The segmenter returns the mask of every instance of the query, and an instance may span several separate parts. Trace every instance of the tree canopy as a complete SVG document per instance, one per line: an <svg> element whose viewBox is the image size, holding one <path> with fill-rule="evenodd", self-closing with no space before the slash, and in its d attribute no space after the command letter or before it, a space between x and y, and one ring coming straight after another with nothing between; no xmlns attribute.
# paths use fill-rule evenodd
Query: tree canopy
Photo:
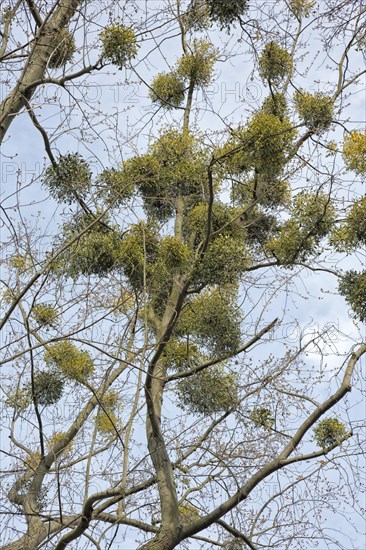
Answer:
<svg viewBox="0 0 366 550"><path fill-rule="evenodd" d="M364 92L365 8L356 0L253 2L245 0L186 0L150 2L5 0L1 7L0 59L4 75L0 117L3 164L2 343L2 506L1 548L8 550L48 548L116 548L152 550L221 548L228 550L271 548L358 548L362 537L360 478L362 438L360 366L365 353L366 285L365 259L366 229L366 135L359 99Z"/></svg>

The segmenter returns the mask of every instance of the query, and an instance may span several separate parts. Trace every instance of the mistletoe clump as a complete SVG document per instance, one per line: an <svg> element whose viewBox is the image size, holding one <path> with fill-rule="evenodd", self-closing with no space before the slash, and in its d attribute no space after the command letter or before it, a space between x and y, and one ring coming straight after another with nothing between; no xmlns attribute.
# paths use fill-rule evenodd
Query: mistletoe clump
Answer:
<svg viewBox="0 0 366 550"><path fill-rule="evenodd" d="M31 258L27 256L19 254L16 255L9 259L9 265L13 268L20 272L24 272L26 270L31 267Z"/></svg>
<svg viewBox="0 0 366 550"><path fill-rule="evenodd" d="M115 432L118 428L118 419L113 411L106 412L104 411L100 411L97 417L97 429L100 434L111 434Z"/></svg>
<svg viewBox="0 0 366 550"><path fill-rule="evenodd" d="M149 93L149 96L152 102L157 104L168 110L179 107L181 106L184 100L186 87L182 78L174 72L169 73L160 73L156 76L151 85L151 89Z"/></svg>
<svg viewBox="0 0 366 550"><path fill-rule="evenodd" d="M48 439L47 443L47 447L49 452L52 452L54 446L58 444L63 441L67 433L63 432L54 432ZM68 457L71 453L73 447L73 443L71 440L62 450L58 452L58 456L62 454L66 457Z"/></svg>
<svg viewBox="0 0 366 550"><path fill-rule="evenodd" d="M234 239L243 240L245 237L245 230L239 218L241 210L217 201L212 205L211 220L211 243L221 236L229 236ZM194 207L188 214L184 230L187 242L192 243L196 246L200 245L204 239L207 232L208 208L207 204L201 203Z"/></svg>
<svg viewBox="0 0 366 550"><path fill-rule="evenodd" d="M174 128L169 128L161 133L158 139L150 146L148 151L145 155L131 158L123 163L120 171L113 174L113 178L109 179L108 201L112 204L120 204L125 196L127 189L135 187L142 197L144 209L148 216L159 221L165 221L174 216L177 196L186 197L190 204L202 200L202 195L207 187L207 177L208 153L201 145L199 141L192 133L184 132Z"/></svg>
<svg viewBox="0 0 366 550"><path fill-rule="evenodd" d="M229 287L227 288L207 289L188 303L183 310L175 328L176 334L182 337L188 338L196 344L208 349L215 355L219 357L236 351L240 344L241 337L240 322L240 318L236 302L236 291Z"/></svg>
<svg viewBox="0 0 366 550"><path fill-rule="evenodd" d="M366 195L359 200L354 202L350 212L347 217L346 222L347 227L350 236L353 241L360 245L361 244L366 245Z"/></svg>
<svg viewBox="0 0 366 550"><path fill-rule="evenodd" d="M162 239L159 244L158 257L165 266L170 272L175 272L186 266L190 263L192 254L190 248L180 240L173 236L167 236Z"/></svg>
<svg viewBox="0 0 366 550"><path fill-rule="evenodd" d="M293 141L296 135L296 130L287 116L281 118L262 109L253 115L245 127L238 128L222 149L221 154L225 167L231 175L251 174L255 170L257 174L269 181L279 175L287 161L287 157L293 145Z"/></svg>
<svg viewBox="0 0 366 550"><path fill-rule="evenodd" d="M239 204L245 206L254 198L258 203L260 205L266 208L277 208L280 206L289 206L291 197L291 186L289 182L279 177L268 178L262 174L256 173L254 177L251 177L242 181L234 181L232 187L232 198ZM247 214L244 214L244 218L246 218Z"/></svg>
<svg viewBox="0 0 366 550"><path fill-rule="evenodd" d="M57 161L56 165L52 165L46 169L43 178L43 183L48 189L52 197L57 200L69 204L77 202L79 198L85 199L90 190L92 173L87 163L79 153L69 153L71 154L61 155Z"/></svg>
<svg viewBox="0 0 366 550"><path fill-rule="evenodd" d="M285 95L278 92L276 92L266 97L262 105L262 111L268 113L277 117L281 119L286 116L287 110L287 101Z"/></svg>
<svg viewBox="0 0 366 550"><path fill-rule="evenodd" d="M287 156L292 147L294 139L296 135L296 131L288 117L280 118L264 111L260 111L252 117L243 133L240 137L242 142L248 144L248 153L249 167L254 169L265 178L272 180L274 176L279 174L282 168L287 163Z"/></svg>
<svg viewBox="0 0 366 550"><path fill-rule="evenodd" d="M118 23L115 23L105 28L100 35L100 38L102 42L102 55L105 60L115 65L121 69L128 61L136 56L138 48L137 42L134 30L131 28Z"/></svg>
<svg viewBox="0 0 366 550"><path fill-rule="evenodd" d="M32 313L33 317L37 324L50 327L54 326L57 319L59 315L58 309L50 304L37 304L32 308Z"/></svg>
<svg viewBox="0 0 366 550"><path fill-rule="evenodd" d="M210 11L207 0L191 0L190 4L186 13L182 14L182 20L186 29L192 31L198 31L203 29L210 25L210 18L209 20Z"/></svg>
<svg viewBox="0 0 366 550"><path fill-rule="evenodd" d="M167 343L162 356L162 362L170 369L179 371L190 370L197 366L204 361L204 356L200 351L197 346L188 341L181 341L172 339Z"/></svg>
<svg viewBox="0 0 366 550"><path fill-rule="evenodd" d="M238 279L246 270L251 262L251 256L246 245L245 239L238 239L226 234L227 235L221 235L215 238L202 258L197 261L195 270L193 274L193 280L194 284L204 286L218 284L223 285L236 283Z"/></svg>
<svg viewBox="0 0 366 550"><path fill-rule="evenodd" d="M211 20L218 23L222 29L225 28L229 29L233 23L240 20L245 13L247 9L249 4L248 0L206 0L207 4L209 8L209 16Z"/></svg>
<svg viewBox="0 0 366 550"><path fill-rule="evenodd" d="M97 421L97 429L100 434L111 434L120 429L120 423L116 413L118 407L120 403L120 400L118 392L114 390L109 390L102 396L101 401L101 407L98 413L96 421Z"/></svg>
<svg viewBox="0 0 366 550"><path fill-rule="evenodd" d="M104 409L113 410L115 410L119 404L120 399L119 396L118 392L114 390L110 390L106 392L105 392L102 398L102 404Z"/></svg>
<svg viewBox="0 0 366 550"><path fill-rule="evenodd" d="M50 68L59 68L64 66L67 62L71 61L76 50L76 46L74 37L70 31L66 29L62 29L57 38L57 45L51 55L48 64Z"/></svg>
<svg viewBox="0 0 366 550"><path fill-rule="evenodd" d="M59 374L54 372L42 371L38 371L34 376L34 395L37 401L41 405L48 406L54 404L59 401L62 396L63 391L64 387L64 382Z"/></svg>
<svg viewBox="0 0 366 550"><path fill-rule="evenodd" d="M151 146L151 153L155 159L159 159L160 169L160 178L166 190L168 190L169 184L175 196L178 190L185 196L202 192L202 186L205 182L205 176L207 179L208 152L202 146L198 138L192 132L184 132L175 128L167 128Z"/></svg>
<svg viewBox="0 0 366 550"><path fill-rule="evenodd" d="M366 131L353 131L345 137L343 148L343 158L347 169L354 171L357 175L362 175L366 174Z"/></svg>
<svg viewBox="0 0 366 550"><path fill-rule="evenodd" d="M270 410L266 408L260 407L261 408L256 408L251 411L250 414L250 419L255 425L260 426L266 428L271 428L273 425L275 421Z"/></svg>
<svg viewBox="0 0 366 550"><path fill-rule="evenodd" d="M107 203L113 206L118 206L124 203L127 197L128 199L136 189L145 189L153 181L159 182L159 172L160 168L159 161L150 154L147 154L142 156L134 157L123 162L120 170L113 169L104 171L99 178L103 189L103 193ZM158 182L155 187L158 188Z"/></svg>
<svg viewBox="0 0 366 550"><path fill-rule="evenodd" d="M150 273L151 267L156 262L159 241L154 227L142 222L138 224L131 226L130 230L124 237L122 241L120 253L120 265L129 282L134 289L141 290L144 284L144 273Z"/></svg>
<svg viewBox="0 0 366 550"><path fill-rule="evenodd" d="M324 449L339 443L343 440L347 433L345 425L337 419L333 418L329 418L331 419L326 419L318 423L318 424L313 431L315 438L317 444Z"/></svg>
<svg viewBox="0 0 366 550"><path fill-rule="evenodd" d="M134 176L127 170L118 170L114 168L106 169L98 176L98 186L101 190L104 198L109 205L114 206L123 204L132 196L136 186L134 180ZM128 165L128 160L126 164Z"/></svg>
<svg viewBox="0 0 366 550"><path fill-rule="evenodd" d="M25 411L32 401L31 394L28 387L19 387L14 391L10 391L4 404L10 407L19 412Z"/></svg>
<svg viewBox="0 0 366 550"><path fill-rule="evenodd" d="M194 377L190 377L178 383L177 391L181 406L191 412L206 415L227 411L235 408L237 404L238 398L237 377L236 373L227 373L221 365L208 368L198 373Z"/></svg>
<svg viewBox="0 0 366 550"><path fill-rule="evenodd" d="M163 312L169 296L174 276L187 270L193 261L191 249L179 239L173 236L168 236L161 239L156 250L156 254L155 261L148 266L146 271L147 277L147 287L151 300L150 304L158 315Z"/></svg>
<svg viewBox="0 0 366 550"><path fill-rule="evenodd" d="M361 272L361 273L354 270L350 270L345 275L341 277L339 285L339 291L341 295L345 297L346 301L350 306L354 313L354 318L358 319L362 322L366 320L366 271Z"/></svg>
<svg viewBox="0 0 366 550"><path fill-rule="evenodd" d="M287 221L285 221L275 236L269 239L266 244L267 249L271 251L280 263L286 265L290 265L297 261L305 261L308 256L317 252L318 246L322 238L328 234L332 227L335 215L335 210L333 205L330 200L329 196L323 193L315 193L308 191L303 191L294 197L290 211L292 215Z"/></svg>
<svg viewBox="0 0 366 550"><path fill-rule="evenodd" d="M366 195L359 200L355 200L345 220L341 227L334 229L330 240L337 250L346 251L351 248L366 245Z"/></svg>
<svg viewBox="0 0 366 550"><path fill-rule="evenodd" d="M218 55L212 43L202 39L198 39L193 41L191 48L191 53L185 53L178 62L176 72L179 76L191 82L196 86L206 86L210 83L212 78L214 65L217 59Z"/></svg>
<svg viewBox="0 0 366 550"><path fill-rule="evenodd" d="M207 186L207 153L193 134L171 128L161 134L150 148L148 159L153 159L152 169L155 175L149 177L143 173L139 187L144 203L144 208L147 213L161 221L165 221L175 214L175 202L178 195L186 197L190 204L202 200L202 195Z"/></svg>
<svg viewBox="0 0 366 550"><path fill-rule="evenodd" d="M243 221L246 232L246 240L249 246L256 247L260 244L262 246L265 241L273 237L277 233L278 227L278 221L276 216L263 211L259 208L253 208L250 212L243 215Z"/></svg>
<svg viewBox="0 0 366 550"><path fill-rule="evenodd" d="M285 49L281 47L278 43L271 41L265 47L259 59L259 74L264 81L268 81L275 86L280 85L283 80L291 73L293 64L291 54Z"/></svg>
<svg viewBox="0 0 366 550"><path fill-rule="evenodd" d="M240 218L241 209L229 206L216 201L212 206L210 219L211 223L211 237L209 246L204 254L197 256L192 276L192 285L200 287L216 284L220 285L235 284L240 275L244 273L251 261L251 256L246 243L246 230ZM193 248L201 248L207 234L208 220L208 209L207 204L199 204L189 212L184 230L186 242Z"/></svg>
<svg viewBox="0 0 366 550"><path fill-rule="evenodd" d="M314 94L302 90L295 92L295 104L300 117L309 129L315 131L322 131L328 129L332 122L334 115L334 107L332 98L321 92L318 92Z"/></svg>
<svg viewBox="0 0 366 550"><path fill-rule="evenodd" d="M226 29L229 31L232 25L241 20L248 7L248 0L192 0L188 10L183 19L186 27L193 30L199 30L204 29L211 25L216 24L218 25L220 29Z"/></svg>
<svg viewBox="0 0 366 550"><path fill-rule="evenodd" d="M67 253L63 254L56 263L56 269L75 279L82 275L88 276L93 275L105 276L120 265L120 258L122 247L122 237L118 228L107 226L108 218L103 217L103 222L99 221L94 216L83 213L75 218L73 221L65 225L63 229L63 242L75 240L68 249ZM79 238L75 239L79 234Z"/></svg>
<svg viewBox="0 0 366 550"><path fill-rule="evenodd" d="M310 11L316 4L316 0L289 0L289 7L292 12L293 12L297 19L302 19L302 17L307 17L310 15Z"/></svg>
<svg viewBox="0 0 366 550"><path fill-rule="evenodd" d="M81 382L85 381L94 371L94 366L93 361L89 353L85 350L81 350L69 341L64 341L58 342L49 346L45 354L44 359L47 364L57 369L68 378L74 380Z"/></svg>

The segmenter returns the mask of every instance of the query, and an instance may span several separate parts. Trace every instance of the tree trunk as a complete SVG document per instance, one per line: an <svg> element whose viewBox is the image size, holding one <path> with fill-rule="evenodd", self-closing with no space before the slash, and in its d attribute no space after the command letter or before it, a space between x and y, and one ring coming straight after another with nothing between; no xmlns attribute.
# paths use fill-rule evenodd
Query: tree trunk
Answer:
<svg viewBox="0 0 366 550"><path fill-rule="evenodd" d="M60 31L68 24L75 13L77 8L82 2L82 0L62 0L60 4L41 26L34 41L34 43L20 77L14 88L2 102L0 105L0 143L2 143L8 129L13 120L31 98L44 76L50 57L56 46L59 38Z"/></svg>

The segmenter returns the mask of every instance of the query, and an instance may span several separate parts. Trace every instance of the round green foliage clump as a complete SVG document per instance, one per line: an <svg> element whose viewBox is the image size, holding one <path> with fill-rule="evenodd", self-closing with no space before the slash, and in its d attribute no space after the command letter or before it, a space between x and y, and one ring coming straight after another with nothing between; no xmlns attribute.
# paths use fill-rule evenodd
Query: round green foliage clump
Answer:
<svg viewBox="0 0 366 550"><path fill-rule="evenodd" d="M136 56L138 47L134 30L131 28L118 23L112 25L105 28L100 35L100 38L102 42L102 55L105 60L117 66L121 69L128 61Z"/></svg>
<svg viewBox="0 0 366 550"><path fill-rule="evenodd" d="M337 419L333 418L331 419L327 419L320 421L313 431L315 438L317 444L324 449L333 445L338 444L343 440L347 433L345 425Z"/></svg>
<svg viewBox="0 0 366 550"><path fill-rule="evenodd" d="M57 373L45 371L38 371L34 376L34 394L37 401L40 405L48 406L54 404L59 401L62 396L64 385L64 383L60 375Z"/></svg>
<svg viewBox="0 0 366 550"><path fill-rule="evenodd" d="M353 131L345 137L343 148L343 159L345 163L347 169L353 171L359 175L366 175L366 131Z"/></svg>
<svg viewBox="0 0 366 550"><path fill-rule="evenodd" d="M162 355L162 360L167 367L167 368L179 371L190 370L205 360L204 356L199 350L197 346L187 341L180 341L171 339L167 344Z"/></svg>
<svg viewBox="0 0 366 550"><path fill-rule="evenodd" d="M120 257L122 249L122 237L118 228L109 228L107 218L103 217L103 224L99 221L95 221L95 217L83 213L70 223L65 225L63 230L64 242L72 240L80 233L80 236L68 249L66 253L62 255L56 263L56 269L75 279L82 275L88 276L93 275L104 276L108 274L114 269L120 267ZM85 229L94 222L96 222L89 229Z"/></svg>
<svg viewBox="0 0 366 550"><path fill-rule="evenodd" d="M206 0L207 4L209 8L209 17L213 22L217 22L221 28L225 28L229 29L232 24L239 20L245 13L247 9L249 4L248 0Z"/></svg>
<svg viewBox="0 0 366 550"><path fill-rule="evenodd" d="M24 272L26 270L32 265L31 263L31 259L25 255L17 254L9 259L9 265L20 272Z"/></svg>
<svg viewBox="0 0 366 550"><path fill-rule="evenodd" d="M277 117L281 119L286 116L287 112L287 101L285 95L281 93L276 92L266 97L262 105L262 111L268 113Z"/></svg>
<svg viewBox="0 0 366 550"><path fill-rule="evenodd" d="M101 410L97 417L97 429L100 434L106 434L106 435L115 433L119 428L117 415L112 411L105 411Z"/></svg>
<svg viewBox="0 0 366 550"><path fill-rule="evenodd" d="M129 159L123 163L121 171L111 184L109 192L110 196L109 201L118 204L120 201L119 197L124 195L129 186L135 186L142 197L145 212L154 219L161 221L166 221L176 213L176 196L181 195L189 198L189 203L200 201L204 192L207 188L207 177L208 153L193 134L170 128L163 132L157 140L150 146L147 154L142 156Z"/></svg>
<svg viewBox="0 0 366 550"><path fill-rule="evenodd" d="M86 161L77 152L60 156L56 165L52 165L47 168L43 176L43 183L48 189L52 197L57 200L69 204L77 202L78 198L85 199L90 190L91 184L91 171Z"/></svg>
<svg viewBox="0 0 366 550"><path fill-rule="evenodd" d="M256 425L269 429L274 425L275 421L270 410L266 408L260 407L261 408L256 408L251 411L249 416L251 421Z"/></svg>
<svg viewBox="0 0 366 550"><path fill-rule="evenodd" d="M116 413L120 400L118 392L114 390L109 390L102 396L101 401L101 407L97 417L97 428L99 433L104 434L108 434L113 433L120 428L118 419Z"/></svg>
<svg viewBox="0 0 366 550"><path fill-rule="evenodd" d="M301 90L295 92L295 104L299 115L309 129L316 131L326 130L332 123L334 115L334 107L332 98L321 92L318 92L314 94Z"/></svg>
<svg viewBox="0 0 366 550"><path fill-rule="evenodd" d="M58 310L50 304L36 304L32 310L32 314L34 319L36 323L42 326L46 326L53 327L57 321L59 314Z"/></svg>
<svg viewBox="0 0 366 550"><path fill-rule="evenodd" d="M113 169L104 171L99 177L99 182L101 183L102 191L106 201L112 206L118 206L124 203L126 199L130 198L136 188L145 190L156 181L156 190L159 190L159 172L160 168L159 161L151 155L147 154L142 156L134 157L123 162L120 170ZM157 195L156 201L160 200Z"/></svg>
<svg viewBox="0 0 366 550"><path fill-rule="evenodd" d="M291 74L293 64L291 54L285 49L281 47L278 43L271 41L265 47L259 59L259 74L264 81L270 81L274 86L278 86L285 78Z"/></svg>
<svg viewBox="0 0 366 550"><path fill-rule="evenodd" d="M326 236L332 226L334 220L335 212L334 206L328 194L320 192L308 191L302 191L294 197L291 211L295 215L301 229L303 228L308 232L313 233L320 237Z"/></svg>
<svg viewBox="0 0 366 550"><path fill-rule="evenodd" d="M80 382L83 381L93 373L94 369L93 361L89 353L85 350L81 350L69 341L61 341L49 346L45 354L44 359L47 364L58 369L63 374L68 378L76 380Z"/></svg>
<svg viewBox="0 0 366 550"><path fill-rule="evenodd" d="M159 177L164 188L175 196L179 190L185 196L202 192L202 185L206 190L205 182L207 178L208 154L206 150L202 147L199 141L192 133L186 132L173 128L169 128L163 132L160 136L153 144L150 149L153 157L159 161L160 169Z"/></svg>
<svg viewBox="0 0 366 550"><path fill-rule="evenodd" d="M253 168L263 176L271 181L279 173L286 162L288 154L292 147L294 139L296 135L296 131L288 117L281 118L263 111L258 111L249 122L246 129L241 137L242 142L247 144L249 167Z"/></svg>
<svg viewBox="0 0 366 550"><path fill-rule="evenodd" d="M224 165L229 173L235 176L245 174L256 173L263 183L263 190L267 189L264 184L271 182L281 174L293 145L297 132L290 120L285 116L281 118L262 109L253 115L246 127L239 128L224 146L221 152L224 157Z"/></svg>
<svg viewBox="0 0 366 550"><path fill-rule="evenodd" d="M236 302L237 294L230 288L220 288L213 290L206 290L186 304L182 311L176 326L175 331L177 335L187 337L196 344L204 347L208 349L217 356L222 356L228 354L237 350L240 344L241 335L240 324L240 317Z"/></svg>
<svg viewBox="0 0 366 550"><path fill-rule="evenodd" d="M349 239L353 244L364 245L366 244L366 195L359 200L355 201L346 219L346 223Z"/></svg>
<svg viewBox="0 0 366 550"><path fill-rule="evenodd" d="M283 180L279 177L275 177L272 179L268 178L264 175L256 174L254 178L249 178L243 181L234 181L232 187L232 198L239 204L246 206L254 199L257 201L258 205L264 206L266 208L277 208L280 206L289 206L291 197L291 187L288 181Z"/></svg>
<svg viewBox="0 0 366 550"><path fill-rule="evenodd" d="M118 170L114 168L103 170L103 172L98 176L98 187L100 188L103 195L108 204L112 206L117 206L123 204L132 196L136 186L134 179L133 174L130 174L128 170Z"/></svg>
<svg viewBox="0 0 366 550"><path fill-rule="evenodd" d="M74 37L70 31L66 29L62 29L59 34L57 38L57 44L55 48L50 57L48 65L51 68L59 68L64 66L67 62L71 61L76 50L76 46Z"/></svg>
<svg viewBox="0 0 366 550"><path fill-rule="evenodd" d="M170 292L174 275L184 270L188 269L193 259L191 250L178 238L171 236L167 236L160 241L156 251L156 257L155 262L147 267L147 287L151 300L151 305L157 314L162 314L165 308Z"/></svg>
<svg viewBox="0 0 366 550"><path fill-rule="evenodd" d="M342 225L334 229L331 238L331 242L338 251L346 251L353 247L358 247L366 244L366 196L360 199L355 201Z"/></svg>
<svg viewBox="0 0 366 550"><path fill-rule="evenodd" d="M202 259L197 262L195 271L193 275L193 285L204 285L202 286L218 284L222 285L231 284L235 284L240 276L244 273L250 264L250 254L247 248L245 240L231 237L230 235L220 235L210 243L206 252Z"/></svg>
<svg viewBox="0 0 366 550"><path fill-rule="evenodd" d="M108 390L102 397L101 401L104 409L112 410L116 409L118 405L120 400L118 392L114 390Z"/></svg>
<svg viewBox="0 0 366 550"><path fill-rule="evenodd" d="M17 411L21 412L25 411L32 401L31 397L31 393L29 392L29 388L23 387L19 387L14 391L9 392L8 396L4 404L11 407Z"/></svg>
<svg viewBox="0 0 366 550"><path fill-rule="evenodd" d="M211 220L211 241L213 241L221 236L229 236L234 239L243 240L245 237L245 230L239 218L240 213L240 209L227 205L217 201L212 205ZM206 238L208 223L208 207L207 203L201 203L194 207L188 214L184 230L187 242L193 242L195 246L199 245Z"/></svg>
<svg viewBox="0 0 366 550"><path fill-rule="evenodd" d="M132 164L140 169L140 178L139 189L144 201L144 208L147 213L161 221L165 221L174 215L176 210L176 199L179 194L188 198L190 203L200 201L207 186L207 177L208 155L195 136L189 133L171 128L163 132L152 145L149 152L145 157L142 164L142 158Z"/></svg>
<svg viewBox="0 0 366 550"><path fill-rule="evenodd" d="M145 223L142 223L131 226L130 230L125 236L121 244L120 261L121 266L132 287L138 290L143 289L144 279L144 272L148 275L152 266L155 262L157 257L158 244L159 244L156 232L153 226L149 226Z"/></svg>
<svg viewBox="0 0 366 550"><path fill-rule="evenodd" d="M314 0L289 0L289 7L297 19L301 20L303 16L304 17L308 17L310 14L310 10L316 5L316 1Z"/></svg>
<svg viewBox="0 0 366 550"><path fill-rule="evenodd" d="M174 236L167 236L160 241L158 251L158 258L170 272L175 272L188 265L192 258L192 253L188 246Z"/></svg>
<svg viewBox="0 0 366 550"><path fill-rule="evenodd" d="M54 432L48 439L47 444L47 448L49 452L52 452L55 445L59 443L65 438L66 434L65 432ZM59 455L62 453L65 457L69 458L72 450L73 448L73 442L71 441L62 451L57 454Z"/></svg>
<svg viewBox="0 0 366 550"><path fill-rule="evenodd" d="M186 12L181 15L182 21L186 29L192 31L198 31L208 27L210 25L209 14L209 7L206 0L192 0Z"/></svg>
<svg viewBox="0 0 366 550"><path fill-rule="evenodd" d="M291 209L292 217L284 223L275 236L268 240L266 244L267 249L272 252L279 262L284 265L290 265L297 261L305 261L308 256L317 252L317 248L322 238L328 234L331 229L334 222L335 210L333 205L328 195L318 192L304 191L295 196Z"/></svg>
<svg viewBox="0 0 366 550"><path fill-rule="evenodd" d="M238 398L237 377L236 373L226 373L222 366L214 366L206 369L178 383L177 391L181 406L193 413L208 415L221 412L225 412L236 407Z"/></svg>
<svg viewBox="0 0 366 550"><path fill-rule="evenodd" d="M178 60L176 74L192 83L197 86L206 86L211 82L215 61L217 60L218 54L212 43L201 39L193 41L191 48L191 53L185 54Z"/></svg>
<svg viewBox="0 0 366 550"><path fill-rule="evenodd" d="M254 208L243 217L243 224L245 225L246 235L246 240L249 246L263 245L264 242L274 236L278 229L278 222L276 216L267 213L262 211L258 208Z"/></svg>
<svg viewBox="0 0 366 550"><path fill-rule="evenodd" d="M350 270L340 279L339 286L339 291L341 295L345 297L346 301L350 306L354 313L354 318L358 319L362 322L366 320L366 271L361 272L361 273L354 270Z"/></svg>
<svg viewBox="0 0 366 550"><path fill-rule="evenodd" d="M179 107L182 105L185 95L185 86L184 82L180 76L173 72L171 73L161 73L156 76L151 85L151 89L149 93L149 96L152 102L157 104L168 110Z"/></svg>

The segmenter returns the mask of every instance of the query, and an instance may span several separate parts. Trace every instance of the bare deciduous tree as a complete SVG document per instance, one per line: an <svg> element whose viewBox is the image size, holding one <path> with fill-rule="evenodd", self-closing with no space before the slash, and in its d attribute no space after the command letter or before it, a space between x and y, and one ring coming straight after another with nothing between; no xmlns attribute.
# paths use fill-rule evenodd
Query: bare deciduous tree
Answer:
<svg viewBox="0 0 366 550"><path fill-rule="evenodd" d="M116 548L158 550L178 548L358 548L361 534L360 473L362 442L360 363L366 351L364 333L366 283L363 254L366 240L366 202L361 189L366 170L366 135L359 120L352 126L365 71L362 62L365 41L364 8L354 1L337 4L297 0L251 4L245 0L199 0L156 3L60 0L51 2L29 0L3 2L0 56L5 76L0 114L4 161L3 180L2 373L3 410L1 540L3 549ZM29 174L27 147L15 158L15 140L22 132L43 146L32 154L42 168ZM337 322L318 305L321 294L327 306L349 304L351 317ZM239 71L248 76L247 84L234 81ZM36 214L38 199L45 218Z"/></svg>

